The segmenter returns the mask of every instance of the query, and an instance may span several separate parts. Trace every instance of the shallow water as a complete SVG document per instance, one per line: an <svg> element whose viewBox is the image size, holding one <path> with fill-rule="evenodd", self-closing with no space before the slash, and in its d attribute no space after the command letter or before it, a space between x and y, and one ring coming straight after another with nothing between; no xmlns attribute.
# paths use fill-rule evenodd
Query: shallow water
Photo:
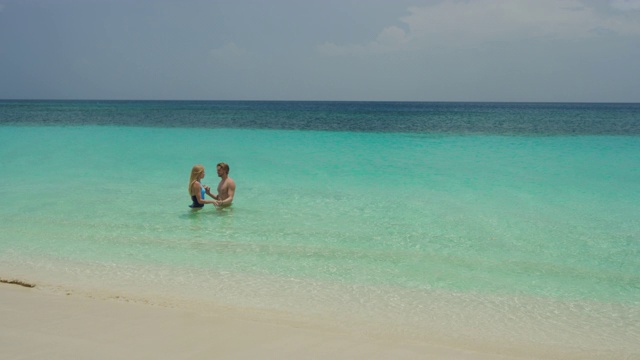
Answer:
<svg viewBox="0 0 640 360"><path fill-rule="evenodd" d="M30 122L22 125L16 115L0 127L0 225L0 274L5 277L24 276L53 285L101 289L250 307L372 319L413 334L437 333L487 342L492 339L639 353L633 339L640 336L640 225L640 137L614 134L537 134L409 132L292 130L288 129L61 124L59 119L74 118L85 103L61 103L74 108L73 113L55 106L55 126ZM216 185L215 163L227 161L239 188L232 209L218 210L210 206L196 212L188 208L187 182L191 165L202 162L208 169L204 184ZM113 103L113 122L127 121L119 111L147 114L148 102L127 111ZM516 111L518 122L529 113L492 107L487 113L506 119ZM367 118L371 113L354 103L339 109L344 113ZM181 108L168 109L162 117L188 117ZM299 116L294 102L289 115L304 124L312 115ZM109 116L103 109L86 121ZM33 115L37 103L25 108Z"/></svg>

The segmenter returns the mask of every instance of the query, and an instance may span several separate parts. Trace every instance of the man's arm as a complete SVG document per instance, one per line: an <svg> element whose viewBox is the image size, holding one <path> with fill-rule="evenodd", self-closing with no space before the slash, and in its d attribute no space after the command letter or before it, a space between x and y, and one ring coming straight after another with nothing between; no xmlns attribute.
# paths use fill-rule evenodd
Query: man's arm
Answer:
<svg viewBox="0 0 640 360"><path fill-rule="evenodd" d="M220 195L218 194L214 194L210 192L210 187L206 186L205 185L206 194L210 196L212 198L216 200L220 200Z"/></svg>

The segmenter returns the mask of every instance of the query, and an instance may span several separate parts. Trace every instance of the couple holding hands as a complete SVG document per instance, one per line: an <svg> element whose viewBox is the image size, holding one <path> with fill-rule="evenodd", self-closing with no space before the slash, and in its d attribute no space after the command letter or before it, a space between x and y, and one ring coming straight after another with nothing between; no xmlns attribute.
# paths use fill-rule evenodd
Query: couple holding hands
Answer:
<svg viewBox="0 0 640 360"><path fill-rule="evenodd" d="M217 165L217 174L221 179L217 188L217 195L212 194L210 191L210 187L202 185L201 181L205 176L205 168L201 165L194 165L191 172L188 190L192 200L191 208L202 208L206 204L212 204L217 207L229 207L232 203L236 186L234 180L228 176L229 172L229 168L228 164L222 162ZM205 200L205 194L214 199L216 200Z"/></svg>

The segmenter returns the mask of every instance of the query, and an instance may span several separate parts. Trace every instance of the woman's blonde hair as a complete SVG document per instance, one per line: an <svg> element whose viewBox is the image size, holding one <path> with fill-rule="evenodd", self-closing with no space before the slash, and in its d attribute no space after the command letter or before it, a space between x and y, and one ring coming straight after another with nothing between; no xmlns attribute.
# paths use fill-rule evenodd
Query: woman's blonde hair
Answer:
<svg viewBox="0 0 640 360"><path fill-rule="evenodd" d="M192 189L194 182L196 182L204 172L205 168L201 165L197 164L198 165L194 165L191 171L191 173L188 187L188 191L190 195L194 195L192 193Z"/></svg>

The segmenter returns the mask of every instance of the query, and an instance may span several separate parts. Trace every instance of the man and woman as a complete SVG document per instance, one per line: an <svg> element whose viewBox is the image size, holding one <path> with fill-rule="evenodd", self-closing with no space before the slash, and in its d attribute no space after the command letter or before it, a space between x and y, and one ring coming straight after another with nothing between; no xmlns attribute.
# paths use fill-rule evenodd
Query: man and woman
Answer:
<svg viewBox="0 0 640 360"><path fill-rule="evenodd" d="M191 208L202 208L206 204L212 204L217 207L227 207L231 205L233 201L236 186L234 180L229 177L229 168L228 164L222 162L217 165L217 174L221 179L217 188L217 194L212 194L209 187L201 184L201 180L205 177L205 168L201 165L194 165L191 172L189 183L188 190L192 200ZM205 199L205 194L212 198L213 200Z"/></svg>

